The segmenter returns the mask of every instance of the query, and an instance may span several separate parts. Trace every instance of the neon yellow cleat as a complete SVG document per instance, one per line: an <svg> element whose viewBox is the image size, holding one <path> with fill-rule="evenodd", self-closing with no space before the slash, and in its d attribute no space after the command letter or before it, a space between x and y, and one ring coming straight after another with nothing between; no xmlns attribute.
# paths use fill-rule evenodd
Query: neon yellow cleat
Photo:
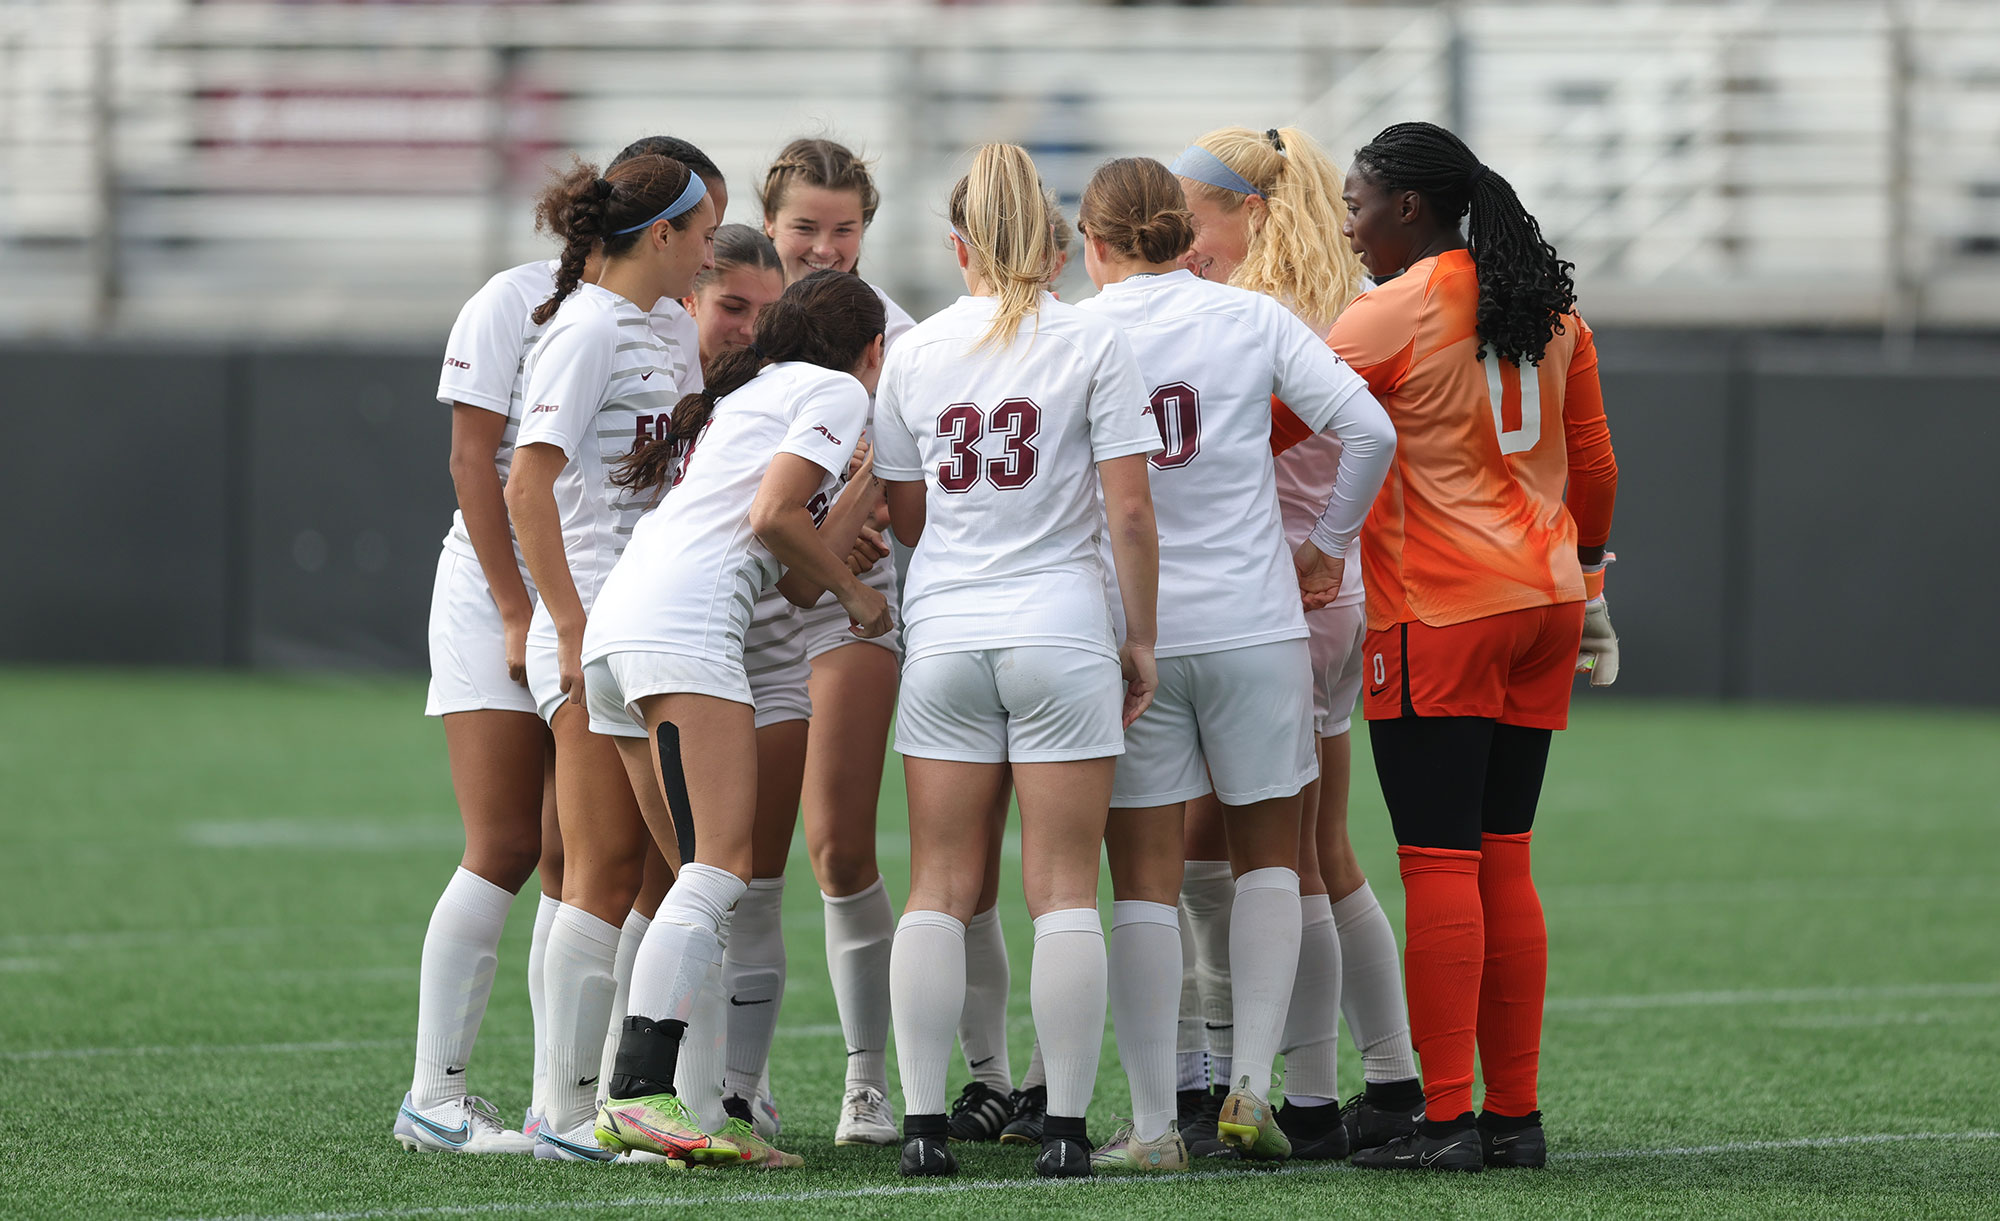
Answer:
<svg viewBox="0 0 2000 1221"><path fill-rule="evenodd" d="M736 1164L747 1156L733 1141L704 1133L681 1100L673 1094L661 1094L640 1098L607 1100L598 1110L595 1134L599 1145L613 1153L646 1152L691 1165Z"/></svg>
<svg viewBox="0 0 2000 1221"><path fill-rule="evenodd" d="M1091 1154L1092 1173L1105 1174L1186 1171L1189 1167L1189 1155L1186 1145L1174 1124L1170 1123L1164 1135L1150 1142L1138 1141L1132 1124L1126 1123L1119 1127L1109 1141Z"/></svg>
<svg viewBox="0 0 2000 1221"><path fill-rule="evenodd" d="M1223 1102L1217 1121L1218 1138L1226 1145L1237 1150L1246 1158L1264 1161L1283 1161L1291 1156L1291 1143L1277 1123L1274 1110L1268 1102L1257 1099L1248 1089L1249 1079L1245 1076Z"/></svg>

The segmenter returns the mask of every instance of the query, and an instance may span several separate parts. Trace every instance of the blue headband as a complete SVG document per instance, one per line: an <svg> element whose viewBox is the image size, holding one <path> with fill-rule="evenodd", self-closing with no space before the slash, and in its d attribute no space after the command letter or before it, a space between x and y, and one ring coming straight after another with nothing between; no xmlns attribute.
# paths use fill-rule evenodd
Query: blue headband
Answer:
<svg viewBox="0 0 2000 1221"><path fill-rule="evenodd" d="M1208 150L1198 145L1191 145L1179 155L1168 168L1174 174L1237 193L1262 197L1263 193Z"/></svg>
<svg viewBox="0 0 2000 1221"><path fill-rule="evenodd" d="M699 174L690 173L689 182L676 200L660 213L641 223L614 232L608 236L619 236L635 232L663 220L670 220L689 211L707 195L707 188Z"/></svg>

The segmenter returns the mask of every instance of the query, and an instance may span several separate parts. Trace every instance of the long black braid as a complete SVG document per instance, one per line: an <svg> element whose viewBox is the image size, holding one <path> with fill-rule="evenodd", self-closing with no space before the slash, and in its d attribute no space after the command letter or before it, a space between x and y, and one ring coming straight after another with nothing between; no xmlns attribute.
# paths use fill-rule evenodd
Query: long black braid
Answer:
<svg viewBox="0 0 2000 1221"><path fill-rule="evenodd" d="M1469 242L1479 281L1477 324L1481 360L1489 347L1517 364L1538 364L1550 339L1563 331L1562 317L1574 306L1573 264L1560 258L1505 178L1481 163L1461 139L1444 128L1420 121L1389 126L1355 154L1355 169L1386 190L1411 190L1419 193L1444 220L1454 225L1470 211Z"/></svg>

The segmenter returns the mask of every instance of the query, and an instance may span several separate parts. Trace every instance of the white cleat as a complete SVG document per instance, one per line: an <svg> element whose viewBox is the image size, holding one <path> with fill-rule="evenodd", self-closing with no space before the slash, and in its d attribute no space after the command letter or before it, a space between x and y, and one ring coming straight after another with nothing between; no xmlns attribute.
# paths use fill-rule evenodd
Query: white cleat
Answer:
<svg viewBox="0 0 2000 1221"><path fill-rule="evenodd" d="M607 1164L619 1160L618 1153L604 1148L599 1144L596 1134L596 1124L594 1117L566 1133L558 1133L546 1122L535 1137L534 1156L540 1160L580 1161Z"/></svg>
<svg viewBox="0 0 2000 1221"><path fill-rule="evenodd" d="M768 1093L760 1091L751 1103L753 1129L760 1138L768 1142L776 1140L782 1131L782 1121L775 1101Z"/></svg>
<svg viewBox="0 0 2000 1221"><path fill-rule="evenodd" d="M483 1154L525 1154L534 1151L533 1139L507 1127L493 1106L483 1098L468 1096L428 1110L416 1109L408 1093L400 1105L392 1130L393 1138L408 1151Z"/></svg>
<svg viewBox="0 0 2000 1221"><path fill-rule="evenodd" d="M840 1118L835 1135L835 1146L893 1146L901 1143L901 1137L883 1093L871 1084L849 1088L844 1097Z"/></svg>
<svg viewBox="0 0 2000 1221"><path fill-rule="evenodd" d="M532 1140L545 1125L546 1121L543 1115L532 1108L525 1109L523 1125L521 1131Z"/></svg>

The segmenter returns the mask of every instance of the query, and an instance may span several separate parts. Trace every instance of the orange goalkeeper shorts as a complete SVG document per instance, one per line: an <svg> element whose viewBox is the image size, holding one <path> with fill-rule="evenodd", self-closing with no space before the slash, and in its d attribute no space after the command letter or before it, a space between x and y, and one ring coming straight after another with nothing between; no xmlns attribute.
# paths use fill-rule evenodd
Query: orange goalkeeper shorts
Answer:
<svg viewBox="0 0 2000 1221"><path fill-rule="evenodd" d="M1524 609L1440 627L1413 622L1367 632L1364 648L1364 715L1369 721L1406 717L1479 717L1528 728L1565 729L1582 628L1584 604L1572 602Z"/></svg>

